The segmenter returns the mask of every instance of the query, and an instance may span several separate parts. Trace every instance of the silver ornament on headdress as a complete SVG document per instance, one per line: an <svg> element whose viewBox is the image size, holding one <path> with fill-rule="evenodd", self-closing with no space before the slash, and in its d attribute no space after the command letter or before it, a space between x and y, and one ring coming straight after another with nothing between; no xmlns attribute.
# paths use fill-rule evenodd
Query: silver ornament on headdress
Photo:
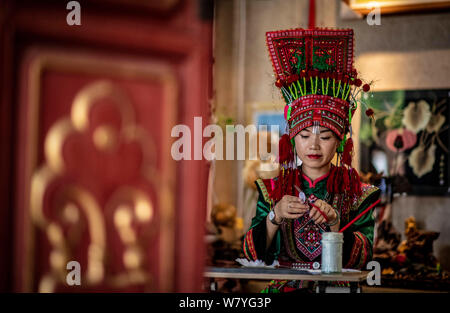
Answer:
<svg viewBox="0 0 450 313"><path fill-rule="evenodd" d="M313 126L312 133L315 134L320 134L319 123L319 121L315 121L313 122Z"/></svg>

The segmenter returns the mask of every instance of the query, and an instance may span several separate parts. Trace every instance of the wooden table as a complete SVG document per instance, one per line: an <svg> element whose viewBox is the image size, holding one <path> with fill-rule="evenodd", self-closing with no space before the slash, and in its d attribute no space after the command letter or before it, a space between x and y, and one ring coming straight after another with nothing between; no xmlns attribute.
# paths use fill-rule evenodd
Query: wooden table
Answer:
<svg viewBox="0 0 450 313"><path fill-rule="evenodd" d="M319 288L316 292L329 292L331 287L327 286L327 282L346 281L350 282L350 288L349 292L360 292L359 283L362 281L366 280L369 273L368 271L359 271L343 272L339 274L332 274L312 273L306 270L282 268L263 268L241 267L226 268L218 267L207 267L204 273L204 276L211 279L213 284L215 284L214 278L240 279L257 280L292 280L315 281L319 282ZM211 284L211 289L215 288Z"/></svg>

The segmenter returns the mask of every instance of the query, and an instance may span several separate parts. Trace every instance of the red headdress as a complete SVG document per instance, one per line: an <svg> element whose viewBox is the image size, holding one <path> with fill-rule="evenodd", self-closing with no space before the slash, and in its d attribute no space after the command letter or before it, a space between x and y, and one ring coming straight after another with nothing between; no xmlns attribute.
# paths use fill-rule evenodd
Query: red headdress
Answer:
<svg viewBox="0 0 450 313"><path fill-rule="evenodd" d="M328 192L335 193L344 193L349 196L361 194L361 185L358 173L351 165L353 146L351 135L351 119L357 107L357 95L362 90L366 93L371 87L367 84L361 86L362 82L357 76L357 72L353 65L353 30L349 29L338 30L326 29L292 29L290 30L272 31L266 33L266 40L276 78L275 85L279 88L286 103L284 113L289 129L289 133L281 137L279 151L279 156L282 169L280 176L280 186L287 185L293 180L292 173L294 157L294 138L302 129L312 126L318 127L323 126L333 131L341 141L338 151L338 164L332 168L327 186ZM279 196L285 192L291 192L285 189L278 192ZM346 139L349 131L350 137Z"/></svg>

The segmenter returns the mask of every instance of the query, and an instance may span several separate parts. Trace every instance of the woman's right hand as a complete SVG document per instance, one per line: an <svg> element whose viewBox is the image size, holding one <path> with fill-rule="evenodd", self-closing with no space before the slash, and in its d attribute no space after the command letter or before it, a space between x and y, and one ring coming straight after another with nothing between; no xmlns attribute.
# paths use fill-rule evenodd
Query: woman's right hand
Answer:
<svg viewBox="0 0 450 313"><path fill-rule="evenodd" d="M296 219L304 215L308 211L309 207L306 203L304 203L297 197L289 195L284 195L282 199L276 204L274 208L274 212L276 217L276 222L281 222L283 218L286 219Z"/></svg>

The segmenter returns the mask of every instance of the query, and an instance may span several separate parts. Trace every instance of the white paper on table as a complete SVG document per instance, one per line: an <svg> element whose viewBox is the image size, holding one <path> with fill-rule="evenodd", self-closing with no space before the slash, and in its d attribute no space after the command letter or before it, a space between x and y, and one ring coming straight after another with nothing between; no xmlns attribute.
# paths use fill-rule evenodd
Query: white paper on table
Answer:
<svg viewBox="0 0 450 313"><path fill-rule="evenodd" d="M274 268L279 265L279 263L276 259L271 265L264 264L266 263L262 260L250 261L245 258L237 258L235 261L245 267L262 268ZM298 270L306 271L310 273L315 275L320 274L322 273L321 269L301 269L299 268ZM359 273L362 271L355 269L351 269L345 268L341 270L343 273L348 272Z"/></svg>
<svg viewBox="0 0 450 313"><path fill-rule="evenodd" d="M252 267L257 268L255 267L268 268L275 268L275 266L279 266L279 262L276 260L270 265L266 265L264 261L260 260L252 261L250 261L244 258L237 258L235 261L245 267Z"/></svg>
<svg viewBox="0 0 450 313"><path fill-rule="evenodd" d="M362 270L353 269L346 268L342 269L342 272L353 272L360 273L361 271Z"/></svg>

